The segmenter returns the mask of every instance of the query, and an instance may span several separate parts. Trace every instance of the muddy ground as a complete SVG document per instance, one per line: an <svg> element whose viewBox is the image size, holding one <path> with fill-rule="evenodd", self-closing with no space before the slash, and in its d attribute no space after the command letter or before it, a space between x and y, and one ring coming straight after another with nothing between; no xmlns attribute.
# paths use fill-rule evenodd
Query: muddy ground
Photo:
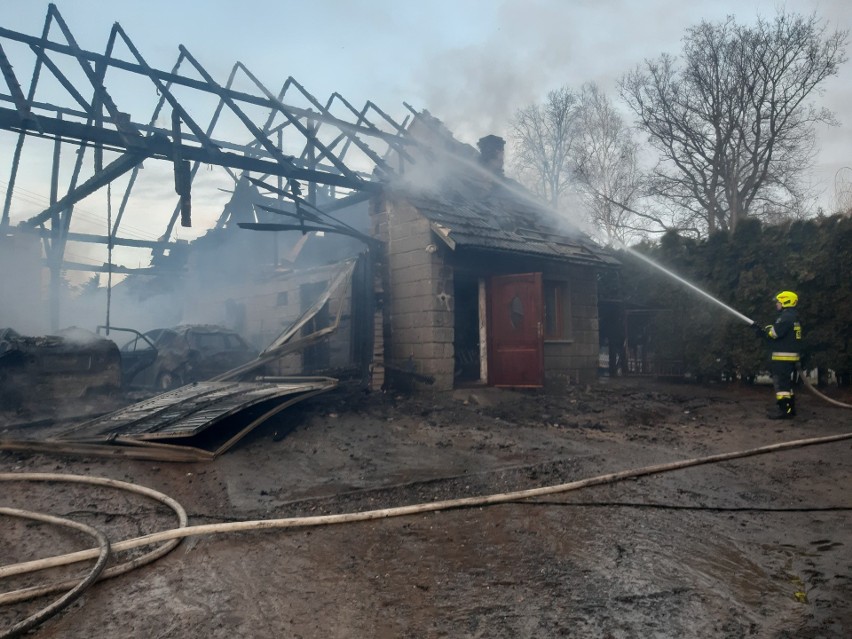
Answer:
<svg viewBox="0 0 852 639"><path fill-rule="evenodd" d="M518 502L325 527L193 537L157 562L91 587L80 600L33 632L33 637L218 638L574 637L603 639L696 637L849 638L852 627L852 439L682 470ZM631 377L555 393L466 389L444 396L408 397L335 391L288 409L213 463L175 464L1 452L0 472L58 472L108 477L150 486L177 499L189 512L190 524L349 512L552 485L635 467L850 431L850 411L830 406L801 390L796 421L774 422L763 417L773 392L764 386L670 384ZM174 527L174 515L142 498L91 486L3 483L4 505L42 510L102 527L116 540ZM8 564L92 546L87 537L39 524L2 517L0 563ZM0 631L51 602L48 597L0 608ZM4 580L4 591L82 572L80 567ZM850 403L852 396L833 390L831 396Z"/></svg>

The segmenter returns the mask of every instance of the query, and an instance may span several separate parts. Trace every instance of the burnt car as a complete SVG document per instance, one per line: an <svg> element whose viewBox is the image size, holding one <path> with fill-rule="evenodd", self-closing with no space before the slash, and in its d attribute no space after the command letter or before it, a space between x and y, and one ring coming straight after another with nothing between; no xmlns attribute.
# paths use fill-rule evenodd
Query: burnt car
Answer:
<svg viewBox="0 0 852 639"><path fill-rule="evenodd" d="M206 380L233 369L257 358L258 354L236 331L216 325L182 325L177 327L155 329L142 333L134 332L135 336L121 347L122 366L128 372L124 385L151 388L163 391L173 389L188 383Z"/></svg>

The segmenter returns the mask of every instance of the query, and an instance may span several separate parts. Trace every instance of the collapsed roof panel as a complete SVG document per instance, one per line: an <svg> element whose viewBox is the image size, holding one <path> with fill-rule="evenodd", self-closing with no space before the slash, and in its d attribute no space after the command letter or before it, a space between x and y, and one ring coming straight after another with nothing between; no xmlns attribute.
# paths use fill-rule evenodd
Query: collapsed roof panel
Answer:
<svg viewBox="0 0 852 639"><path fill-rule="evenodd" d="M188 385L65 429L48 438L25 440L0 440L0 449L68 453L96 454L168 461L199 461L210 460L225 452L256 427L288 406L336 387L338 380L323 377L282 379L264 382L200 382Z"/></svg>
<svg viewBox="0 0 852 639"><path fill-rule="evenodd" d="M200 382L188 385L121 409L75 426L56 435L55 439L95 442L106 442L122 437L129 437L141 441L154 441L195 436L236 412L265 401L331 387L334 380L324 379L276 383L224 382Z"/></svg>

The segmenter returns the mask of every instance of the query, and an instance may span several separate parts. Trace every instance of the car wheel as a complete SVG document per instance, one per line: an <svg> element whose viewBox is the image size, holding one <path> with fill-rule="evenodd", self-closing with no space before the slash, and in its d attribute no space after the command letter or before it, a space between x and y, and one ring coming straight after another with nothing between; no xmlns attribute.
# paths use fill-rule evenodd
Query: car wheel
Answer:
<svg viewBox="0 0 852 639"><path fill-rule="evenodd" d="M159 374L157 378L156 386L158 390L163 391L171 390L183 385L183 382L180 375L176 372L164 371Z"/></svg>

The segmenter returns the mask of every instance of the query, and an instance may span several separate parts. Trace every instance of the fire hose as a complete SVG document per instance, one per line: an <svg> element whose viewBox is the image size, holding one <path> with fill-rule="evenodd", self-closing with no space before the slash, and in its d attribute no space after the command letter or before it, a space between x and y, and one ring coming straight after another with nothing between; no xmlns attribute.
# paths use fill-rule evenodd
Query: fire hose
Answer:
<svg viewBox="0 0 852 639"><path fill-rule="evenodd" d="M0 515L15 516L75 528L93 536L99 543L99 549L88 551L87 558L98 557L97 563L87 577L81 581L73 580L54 583L45 586L28 588L0 595L0 604L24 601L52 593L68 591L66 595L0 634L0 639L7 639L19 636L50 618L72 603L90 586L100 579L115 577L152 562L168 553L180 543L180 539L174 539L130 561L105 569L106 564L114 549L107 538L99 531L84 524L61 518L9 508L0 508ZM111 479L76 475L47 473L1 473L0 481L46 481L79 483L116 488L149 497L170 507L177 514L179 527L186 527L188 520L184 507L167 495L146 487ZM17 570L15 565L3 567L9 571L7 576L35 571L50 567L51 559L36 561L41 566L33 569ZM66 565L80 560L67 560L70 555L64 555L65 561L55 565Z"/></svg>
<svg viewBox="0 0 852 639"><path fill-rule="evenodd" d="M36 613L17 623L4 633L2 637L16 637L34 628L53 616L76 600L81 594L101 576L110 556L110 543L107 537L100 531L90 526L71 520L23 510L10 508L0 508L0 514L24 518L67 527L87 533L98 541L99 545L97 562L87 576L77 584L71 584L72 588L62 597Z"/></svg>
<svg viewBox="0 0 852 639"><path fill-rule="evenodd" d="M679 282L711 302L721 307L725 310L750 326L757 326L755 321L682 277L667 269L639 251L632 249L622 242L618 242L623 250ZM802 373L801 366L797 362L797 373L807 388L816 396L836 406L844 408L852 408L852 405L832 399L819 392Z"/></svg>
<svg viewBox="0 0 852 639"><path fill-rule="evenodd" d="M276 529L301 528L359 522L448 510L502 504L559 493L702 465L852 439L851 432L827 436L789 441L744 450L693 458L605 474L561 484L482 496L469 497L343 514L233 522L186 526L186 514L182 506L166 495L145 487L109 479L76 475L40 473L0 473L0 481L51 481L87 483L124 489L149 496L170 506L178 515L180 527L126 540L110 545L108 541L102 541L99 549L92 549L1 567L0 577L31 573L48 568L71 564L98 557L98 564L82 582L64 582L0 594L0 604L18 602L74 587L65 597L1 634L0 639L16 637L57 613L97 580L112 577L151 562L170 551L184 538L192 536ZM111 552L119 552L161 543L165 544L141 557L107 570L102 569ZM1 509L0 514L19 516L13 509Z"/></svg>
<svg viewBox="0 0 852 639"><path fill-rule="evenodd" d="M843 408L848 408L852 409L852 405L833 399L825 395L816 389L803 373L800 365L797 365L797 372L798 376L809 391L816 396L833 405Z"/></svg>
<svg viewBox="0 0 852 639"><path fill-rule="evenodd" d="M796 362L796 377L800 379L807 389L815 396L835 406L843 408L848 408L852 409L852 405L830 398L816 389L804 373L800 362ZM758 326L753 320L716 300L717 303L721 304L745 321L751 326Z"/></svg>

